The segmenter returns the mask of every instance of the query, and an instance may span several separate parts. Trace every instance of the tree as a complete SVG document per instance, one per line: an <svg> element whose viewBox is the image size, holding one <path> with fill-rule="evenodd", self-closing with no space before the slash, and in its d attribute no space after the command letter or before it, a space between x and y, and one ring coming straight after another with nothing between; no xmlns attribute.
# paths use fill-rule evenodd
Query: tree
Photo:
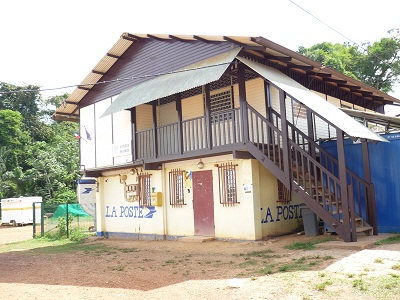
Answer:
<svg viewBox="0 0 400 300"><path fill-rule="evenodd" d="M386 93L392 91L396 84L400 82L400 38L399 29L393 29L388 31L391 36L388 38L382 38L378 41L373 43L368 42L363 44L362 47L355 46L348 43L340 44L334 44L327 42L319 43L309 48L299 47L299 53L309 57L350 77L358 80Z"/></svg>
<svg viewBox="0 0 400 300"><path fill-rule="evenodd" d="M20 180L22 176L22 169L20 164L23 160L25 146L29 141L29 134L24 131L23 120L22 115L18 112L6 109L8 110L0 110L0 198L9 197L16 195L21 183Z"/></svg>
<svg viewBox="0 0 400 300"><path fill-rule="evenodd" d="M0 198L26 196L41 196L45 202L76 202L76 195L75 191L77 179L79 178L79 154L78 143L74 135L78 128L77 124L68 122L57 123L51 119L55 107L59 106L68 96L67 94L53 97L47 100L43 100L40 94L39 87L30 85L18 86L0 82Z"/></svg>

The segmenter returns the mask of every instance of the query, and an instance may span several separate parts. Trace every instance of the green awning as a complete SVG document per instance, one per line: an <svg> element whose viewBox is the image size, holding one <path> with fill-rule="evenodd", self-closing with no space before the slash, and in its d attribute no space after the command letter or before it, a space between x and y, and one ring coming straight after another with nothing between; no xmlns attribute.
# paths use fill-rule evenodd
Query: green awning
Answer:
<svg viewBox="0 0 400 300"><path fill-rule="evenodd" d="M237 58L264 78L280 89L284 90L289 96L295 99L311 109L319 115L342 130L351 137L362 138L375 141L388 142L387 140L367 128L330 103L314 93L291 78L277 70L253 61L240 57Z"/></svg>
<svg viewBox="0 0 400 300"><path fill-rule="evenodd" d="M152 79L139 84L123 91L107 109L101 117L105 116L146 103L185 91L200 86L210 83L219 79L224 73L241 49L240 46L229 51L210 58L206 59L172 72L158 76Z"/></svg>

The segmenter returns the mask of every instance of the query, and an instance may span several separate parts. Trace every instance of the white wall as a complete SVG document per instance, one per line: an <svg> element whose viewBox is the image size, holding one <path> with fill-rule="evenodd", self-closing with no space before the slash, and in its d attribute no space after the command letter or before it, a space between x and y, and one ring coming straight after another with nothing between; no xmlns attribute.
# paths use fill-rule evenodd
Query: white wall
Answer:
<svg viewBox="0 0 400 300"><path fill-rule="evenodd" d="M91 105L80 109L80 136L82 137L80 140L80 146L81 164L85 166L86 169L96 167L96 158L95 154L96 148L95 126L95 109L94 105ZM87 133L92 137L88 141Z"/></svg>

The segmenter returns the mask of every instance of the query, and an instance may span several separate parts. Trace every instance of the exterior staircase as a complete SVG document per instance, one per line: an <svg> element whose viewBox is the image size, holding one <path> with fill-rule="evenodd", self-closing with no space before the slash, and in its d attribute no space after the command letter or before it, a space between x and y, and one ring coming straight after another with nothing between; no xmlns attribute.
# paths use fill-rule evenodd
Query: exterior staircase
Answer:
<svg viewBox="0 0 400 300"><path fill-rule="evenodd" d="M285 127L278 112L273 111L274 123L269 121L257 111L247 104L245 112L249 124L248 143L246 143L247 150L280 180L286 187L300 198L318 217L322 219L329 228L337 233L345 242L357 241L357 234L364 233L369 235L376 234L370 222L374 220L373 213L373 185L366 182L348 169L345 170L346 178L342 178L338 176L340 166L338 160L300 130L287 121Z"/></svg>

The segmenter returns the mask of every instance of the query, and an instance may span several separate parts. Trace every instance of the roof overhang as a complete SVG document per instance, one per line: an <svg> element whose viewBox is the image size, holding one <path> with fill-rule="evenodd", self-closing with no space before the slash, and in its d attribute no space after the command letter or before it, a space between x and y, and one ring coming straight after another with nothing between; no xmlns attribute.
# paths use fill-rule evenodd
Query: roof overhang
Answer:
<svg viewBox="0 0 400 300"><path fill-rule="evenodd" d="M209 58L175 71L165 74L161 74L154 78L139 84L122 92L112 103L102 115L102 117L127 109L175 94L180 93L199 86L202 86L217 80L223 75L240 51L242 47L237 47L231 50L213 57Z"/></svg>
<svg viewBox="0 0 400 300"><path fill-rule="evenodd" d="M387 142L387 140L367 128L346 114L333 105L309 90L288 76L275 69L241 57L236 57L242 62L265 79L278 88L286 92L288 96L295 99L311 109L321 117L342 130L350 137L357 138L361 138L373 141Z"/></svg>
<svg viewBox="0 0 400 300"><path fill-rule="evenodd" d="M344 108L340 108L342 111L351 116L362 120L365 121L385 126L385 128L390 128L396 130L400 130L400 118L398 117L390 116L374 112L365 111L361 111L352 109Z"/></svg>
<svg viewBox="0 0 400 300"><path fill-rule="evenodd" d="M189 42L202 41L208 43L229 43L233 45L240 46L248 55L252 55L263 61L272 65L277 68L282 68L289 70L306 77L309 82L327 84L333 88L338 90L340 94L348 94L356 97L362 101L357 105L363 106L363 102L373 110L376 105L381 106L394 103L400 104L399 100L358 81L348 77L339 72L328 67L324 67L319 63L271 41L261 37L221 36L195 35L146 34L137 34L123 33L119 39L100 61L69 96L67 100L57 109L53 115L53 119L58 120L66 120L79 121L79 103L92 89L96 85L104 83L100 80L122 56L129 47L134 46L136 42L143 40L148 40L152 39L164 41L178 40L184 42ZM118 80L118 77L112 80Z"/></svg>

